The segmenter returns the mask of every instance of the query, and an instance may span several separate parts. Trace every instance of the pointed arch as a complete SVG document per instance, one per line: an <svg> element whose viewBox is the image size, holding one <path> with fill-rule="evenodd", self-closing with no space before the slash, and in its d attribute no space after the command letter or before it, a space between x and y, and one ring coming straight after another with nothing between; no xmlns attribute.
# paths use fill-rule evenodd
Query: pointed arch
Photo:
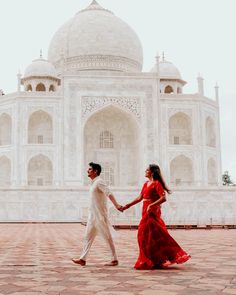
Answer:
<svg viewBox="0 0 236 295"><path fill-rule="evenodd" d="M30 115L28 126L28 143L31 144L52 144L53 142L53 124L51 116L46 112L42 110L39 110Z"/></svg>
<svg viewBox="0 0 236 295"><path fill-rule="evenodd" d="M49 92L55 92L55 87L52 83L49 88Z"/></svg>
<svg viewBox="0 0 236 295"><path fill-rule="evenodd" d="M30 84L29 83L26 87L26 91L31 92L32 92L32 85Z"/></svg>
<svg viewBox="0 0 236 295"><path fill-rule="evenodd" d="M10 186L11 184L11 163L10 159L5 156L1 156L0 159L0 186Z"/></svg>
<svg viewBox="0 0 236 295"><path fill-rule="evenodd" d="M3 113L0 117L0 146L6 145L10 145L11 144L12 128L12 120L9 114Z"/></svg>
<svg viewBox="0 0 236 295"><path fill-rule="evenodd" d="M179 155L172 160L170 164L170 174L171 184L177 186L187 186L192 185L194 181L193 172L193 167L192 160L184 155Z"/></svg>
<svg viewBox="0 0 236 295"><path fill-rule="evenodd" d="M129 98L125 97L122 99L110 97L106 98L106 97L102 98L100 97L96 98L96 97L88 101L83 104L82 103L83 119L83 125L85 126L86 122L93 116L97 113L108 108L114 108L121 111L123 113L124 113L130 117L139 125L140 123L140 110L141 108L139 100L138 100L134 98L130 100Z"/></svg>
<svg viewBox="0 0 236 295"><path fill-rule="evenodd" d="M169 143L172 144L177 144L188 145L192 144L192 125L191 118L186 114L182 112L179 112L169 118Z"/></svg>
<svg viewBox="0 0 236 295"><path fill-rule="evenodd" d="M51 186L53 181L53 166L51 160L46 156L42 154L39 154L30 159L28 163L28 185L33 186Z"/></svg>
<svg viewBox="0 0 236 295"><path fill-rule="evenodd" d="M216 147L216 140L215 123L214 121L209 115L206 120L205 127L206 125L206 145L210 147Z"/></svg>
<svg viewBox="0 0 236 295"><path fill-rule="evenodd" d="M38 85L37 83L36 90L37 91L46 91L46 88L44 84L43 83L39 83Z"/></svg>
<svg viewBox="0 0 236 295"><path fill-rule="evenodd" d="M168 84L165 88L164 93L169 94L174 93L173 87L169 85Z"/></svg>

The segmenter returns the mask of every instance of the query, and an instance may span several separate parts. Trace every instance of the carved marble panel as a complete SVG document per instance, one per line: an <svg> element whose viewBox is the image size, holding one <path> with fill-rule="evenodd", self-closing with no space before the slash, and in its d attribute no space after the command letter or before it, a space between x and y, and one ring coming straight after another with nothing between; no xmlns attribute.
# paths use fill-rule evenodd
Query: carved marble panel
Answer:
<svg viewBox="0 0 236 295"><path fill-rule="evenodd" d="M100 109L104 107L109 105L113 105L118 107L133 114L136 118L139 122L140 121L141 113L141 108L140 99L137 97L115 97L97 96L89 97L83 96L82 99L82 117L84 122L91 114Z"/></svg>

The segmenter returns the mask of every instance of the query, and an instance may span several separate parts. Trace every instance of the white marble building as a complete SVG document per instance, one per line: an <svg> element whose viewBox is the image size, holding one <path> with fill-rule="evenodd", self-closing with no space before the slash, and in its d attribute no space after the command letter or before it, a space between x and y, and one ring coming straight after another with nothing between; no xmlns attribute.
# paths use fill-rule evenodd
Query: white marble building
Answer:
<svg viewBox="0 0 236 295"><path fill-rule="evenodd" d="M197 92L192 94L184 94L185 82L176 66L164 58L157 57L150 72L142 72L143 56L142 45L135 32L123 21L108 10L100 6L95 0L88 7L80 11L56 32L49 46L48 60L41 57L33 61L25 70L23 76L18 75L18 92L0 96L0 220L5 221L45 220L50 221L76 221L84 219L87 213L88 180L86 174L87 164L91 161L100 162L103 167L103 177L113 189L122 204L137 194L144 180L144 171L148 163L157 163L161 166L167 181L174 192L166 206L166 217L169 223L189 223L193 224L222 223L229 217L228 223L236 223L236 217L231 209L236 207L232 194L221 187L221 159L219 121L218 87L215 87L215 98L209 98L204 95L203 79L199 76ZM111 207L111 215L115 218L115 222L137 222L140 215L140 207L129 209L125 214L116 213ZM228 213L210 213L205 211L211 203L213 193L220 201L222 194L226 196L227 204L222 203L221 209Z"/></svg>

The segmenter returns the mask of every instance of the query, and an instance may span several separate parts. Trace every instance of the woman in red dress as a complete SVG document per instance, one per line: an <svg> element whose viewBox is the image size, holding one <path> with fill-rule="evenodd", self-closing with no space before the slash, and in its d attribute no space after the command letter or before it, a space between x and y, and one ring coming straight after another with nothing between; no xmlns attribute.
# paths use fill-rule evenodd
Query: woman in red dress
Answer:
<svg viewBox="0 0 236 295"><path fill-rule="evenodd" d="M170 193L170 191L166 185L161 174L159 166L152 163L145 171L145 175L148 179L148 181L144 183L141 193L137 198L123 207L123 211L127 209L143 200L142 218L139 225L138 232L139 256L134 266L135 269L147 269L164 268L175 263L185 263L190 257L169 234L165 224L161 217L161 210L160 205L166 201L165 192Z"/></svg>

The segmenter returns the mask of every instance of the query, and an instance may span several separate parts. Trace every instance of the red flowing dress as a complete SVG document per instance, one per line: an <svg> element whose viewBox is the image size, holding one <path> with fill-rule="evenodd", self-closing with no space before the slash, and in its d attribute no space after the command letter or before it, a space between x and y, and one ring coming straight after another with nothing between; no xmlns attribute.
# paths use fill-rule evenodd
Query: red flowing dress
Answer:
<svg viewBox="0 0 236 295"><path fill-rule="evenodd" d="M166 226L164 222L161 218L161 212L160 205L155 205L147 212L148 205L154 202L162 196L166 194L160 182L158 181L153 181L149 186L147 181L143 186L141 193L143 197L143 201L142 218L139 225L138 232L139 256L135 264L134 269L149 269L162 268L172 264L177 263L177 264L186 262L191 256L187 254L169 234L167 230Z"/></svg>

